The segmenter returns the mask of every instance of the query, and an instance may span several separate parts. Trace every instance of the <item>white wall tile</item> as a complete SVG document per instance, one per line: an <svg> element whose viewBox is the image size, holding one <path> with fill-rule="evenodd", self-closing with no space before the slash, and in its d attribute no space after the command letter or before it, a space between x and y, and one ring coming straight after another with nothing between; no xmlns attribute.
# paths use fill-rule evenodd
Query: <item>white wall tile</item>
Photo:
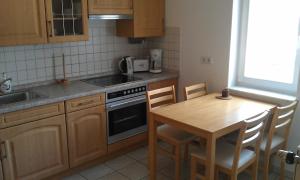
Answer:
<svg viewBox="0 0 300 180"><path fill-rule="evenodd" d="M29 49L27 50L25 50L25 56L27 60L30 60L35 59L35 55L33 50Z"/></svg>
<svg viewBox="0 0 300 180"><path fill-rule="evenodd" d="M32 69L36 69L36 64L34 59L32 60L31 58L30 60L26 60L26 69L29 69L27 70Z"/></svg>
<svg viewBox="0 0 300 180"><path fill-rule="evenodd" d="M148 46L150 49L155 48L159 48L163 49L163 67L167 69L175 70L179 70L180 50L180 29L176 27L167 27L166 29L166 33L165 37L159 38L153 38L148 42Z"/></svg>
<svg viewBox="0 0 300 180"><path fill-rule="evenodd" d="M48 80L53 80L56 78L61 78L63 72L62 57L64 54L66 76L69 77L82 76L99 73L115 71L117 67L117 63L122 56L128 55L137 57L140 56L146 56L148 52L148 44L129 45L127 38L118 37L114 34L116 33L115 21L90 21L89 37L89 41L72 42L58 43L54 44L32 45L5 47L0 47L0 73L4 72L13 77L13 84L17 85Z"/></svg>
<svg viewBox="0 0 300 180"><path fill-rule="evenodd" d="M18 81L21 82L27 79L27 71L25 70L20 70L22 71L18 71Z"/></svg>

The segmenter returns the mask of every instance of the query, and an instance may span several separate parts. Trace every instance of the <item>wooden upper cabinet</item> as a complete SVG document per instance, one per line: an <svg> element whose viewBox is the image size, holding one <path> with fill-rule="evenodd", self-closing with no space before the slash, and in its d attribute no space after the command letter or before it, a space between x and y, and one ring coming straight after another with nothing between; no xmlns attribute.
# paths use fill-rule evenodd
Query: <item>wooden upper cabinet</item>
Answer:
<svg viewBox="0 0 300 180"><path fill-rule="evenodd" d="M89 13L90 15L101 14L123 14L130 15L133 13L132 0L89 0Z"/></svg>
<svg viewBox="0 0 300 180"><path fill-rule="evenodd" d="M102 105L70 113L67 113L67 119L68 139L69 149L70 167L74 167L95 159L101 157L107 153L107 147L106 124L106 118L105 109L103 105Z"/></svg>
<svg viewBox="0 0 300 180"><path fill-rule="evenodd" d="M0 45L10 45L33 44L41 44L47 42L47 35L45 17L45 7L44 0L1 0L0 3Z"/></svg>
<svg viewBox="0 0 300 180"><path fill-rule="evenodd" d="M164 35L165 23L165 0L133 0L133 7L134 11L133 16L133 20L118 20L117 23L117 34L118 36L129 37L139 38L140 37L157 37L162 36Z"/></svg>
<svg viewBox="0 0 300 180"><path fill-rule="evenodd" d="M45 0L46 4L46 12L48 39L49 42L56 42L77 41L81 41L88 40L88 27L87 0Z"/></svg>
<svg viewBox="0 0 300 180"><path fill-rule="evenodd" d="M3 129L0 132L1 155L4 178L6 180L39 180L68 169L68 159L66 127L64 115L54 117L9 128Z"/></svg>

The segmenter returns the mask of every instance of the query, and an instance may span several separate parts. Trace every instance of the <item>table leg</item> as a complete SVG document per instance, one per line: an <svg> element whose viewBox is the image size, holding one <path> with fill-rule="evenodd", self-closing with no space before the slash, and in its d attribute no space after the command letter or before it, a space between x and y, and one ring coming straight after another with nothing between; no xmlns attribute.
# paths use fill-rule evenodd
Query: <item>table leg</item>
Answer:
<svg viewBox="0 0 300 180"><path fill-rule="evenodd" d="M153 114L151 113L150 112L149 119L149 154L149 170L150 178L151 180L155 180L156 178L156 158L157 140L157 123L154 118L155 118Z"/></svg>
<svg viewBox="0 0 300 180"><path fill-rule="evenodd" d="M206 155L207 159L206 164L206 171L205 173L208 180L214 180L214 175L215 159L216 142L216 138L212 135L207 138L207 142Z"/></svg>

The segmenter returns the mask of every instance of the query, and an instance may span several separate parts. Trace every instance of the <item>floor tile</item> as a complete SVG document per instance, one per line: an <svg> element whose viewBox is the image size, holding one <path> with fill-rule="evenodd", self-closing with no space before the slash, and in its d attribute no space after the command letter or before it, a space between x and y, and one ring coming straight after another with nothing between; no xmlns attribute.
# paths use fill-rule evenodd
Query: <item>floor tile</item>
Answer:
<svg viewBox="0 0 300 180"><path fill-rule="evenodd" d="M173 178L175 177L175 164L174 163L170 165L163 168L159 170L162 174L168 177Z"/></svg>
<svg viewBox="0 0 300 180"><path fill-rule="evenodd" d="M149 179L148 170L148 147L146 146L126 154L122 156L117 157L103 164L85 170L77 174L64 178L63 180L145 180ZM170 180L174 179L175 173L175 165L174 160L163 155L157 154L157 180ZM182 168L182 180L188 180L190 176L190 160L183 160ZM238 180L252 180L251 175L243 172L239 175ZM270 180L279 180L279 174L275 172L270 173ZM226 179L226 175L220 175L220 180ZM261 172L260 171L258 180L263 180ZM292 179L286 178L286 180L290 180ZM163 143L159 144L167 145Z"/></svg>
<svg viewBox="0 0 300 180"><path fill-rule="evenodd" d="M110 168L106 166L101 164L101 165L96 166L89 169L83 170L85 171L80 172L80 175L84 177L89 180L95 180L99 179L99 178L104 176L113 172L114 171Z"/></svg>
<svg viewBox="0 0 300 180"><path fill-rule="evenodd" d="M121 156L120 156L114 159L107 161L105 164L109 167L114 170L118 170L123 168L130 164L134 163L135 161L135 160L125 155Z"/></svg>
<svg viewBox="0 0 300 180"><path fill-rule="evenodd" d="M136 160L141 160L148 157L148 147L144 147L140 148L134 151L128 153L127 155L132 158Z"/></svg>
<svg viewBox="0 0 300 180"><path fill-rule="evenodd" d="M165 167L174 163L174 160L165 156L161 155L158 155L157 158L157 169L159 170L165 168ZM149 161L148 157L146 158L145 158L139 161L140 162L146 166L147 168L148 166L148 161Z"/></svg>
<svg viewBox="0 0 300 180"><path fill-rule="evenodd" d="M86 180L86 179L78 174L74 174L74 175L69 176L62 179L63 180Z"/></svg>
<svg viewBox="0 0 300 180"><path fill-rule="evenodd" d="M124 176L117 172L116 172L109 174L97 180L130 180L128 178Z"/></svg>
<svg viewBox="0 0 300 180"><path fill-rule="evenodd" d="M140 163L136 162L134 163L129 165L122 169L118 170L118 172L119 172L123 175L131 179L132 180L140 180L142 178L146 177L148 174L148 168L147 170L146 166L145 166Z"/></svg>

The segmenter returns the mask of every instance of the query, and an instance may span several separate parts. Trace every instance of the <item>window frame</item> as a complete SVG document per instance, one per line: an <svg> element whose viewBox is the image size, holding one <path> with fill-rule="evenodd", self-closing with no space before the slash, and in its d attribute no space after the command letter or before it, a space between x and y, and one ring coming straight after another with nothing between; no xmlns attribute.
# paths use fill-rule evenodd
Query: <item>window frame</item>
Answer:
<svg viewBox="0 0 300 180"><path fill-rule="evenodd" d="M293 83L291 84L286 83L267 80L258 79L246 77L244 76L245 68L245 61L246 49L248 24L249 10L249 4L250 0L244 0L239 2L239 13L238 18L239 20L237 30L238 30L237 39L237 49L236 53L237 53L236 59L237 57L236 73L236 77L235 82L236 86L238 86L256 89L273 92L291 95L296 95L297 91L299 77L300 55L300 50L299 40L300 36L298 33L298 47L296 51L296 59L295 61ZM299 21L299 29L300 27L300 19ZM300 29L299 32L300 34Z"/></svg>

